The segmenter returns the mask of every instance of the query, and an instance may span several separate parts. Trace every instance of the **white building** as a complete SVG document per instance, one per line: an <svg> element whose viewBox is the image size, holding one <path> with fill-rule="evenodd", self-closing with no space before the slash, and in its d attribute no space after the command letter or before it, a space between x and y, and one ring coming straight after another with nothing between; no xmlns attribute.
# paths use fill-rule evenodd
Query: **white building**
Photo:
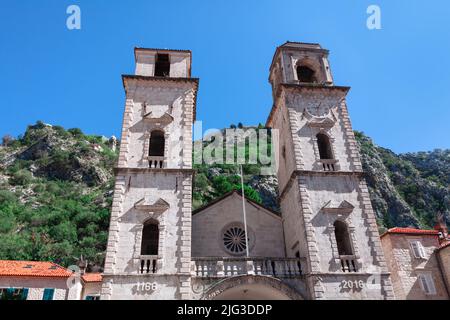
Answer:
<svg viewBox="0 0 450 320"><path fill-rule="evenodd" d="M406 228L391 228L384 233L381 237L382 244L390 271L395 295L397 299L408 300L449 300L449 284L447 279L448 275L450 254L445 252L445 248L450 242L448 242L448 235L443 236L439 229L429 230Z"/></svg>
<svg viewBox="0 0 450 320"><path fill-rule="evenodd" d="M242 199L238 193L233 193L192 214L192 124L195 119L198 79L191 77L191 51L135 48L136 74L123 76L126 99L119 159L116 171L116 180L101 299L387 299L393 299L394 295L359 157L359 153L351 126L345 98L349 88L334 85L328 58L328 51L317 44L288 42L277 48L271 65L269 78L273 91L273 106L266 125L280 132L278 177L280 194L281 216L251 201L246 201L248 219L249 258L245 257L245 233L242 221Z"/></svg>
<svg viewBox="0 0 450 320"><path fill-rule="evenodd" d="M0 260L0 297L7 299L26 300L78 300L81 289L81 285L78 281L72 286L68 286L68 280L73 274L71 271L54 263L48 262L26 261L20 261Z"/></svg>
<svg viewBox="0 0 450 320"><path fill-rule="evenodd" d="M102 274L100 273L84 273L81 277L82 290L81 292L80 299L83 300L100 300L101 289L102 283Z"/></svg>

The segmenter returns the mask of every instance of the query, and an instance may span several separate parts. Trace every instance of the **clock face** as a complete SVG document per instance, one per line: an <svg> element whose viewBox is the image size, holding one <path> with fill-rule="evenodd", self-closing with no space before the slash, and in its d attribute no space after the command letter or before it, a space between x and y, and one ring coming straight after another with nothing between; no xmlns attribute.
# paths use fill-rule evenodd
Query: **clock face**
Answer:
<svg viewBox="0 0 450 320"><path fill-rule="evenodd" d="M307 106L307 111L311 114L318 117L322 117L328 114L329 112L329 107L325 106L320 103L318 104L312 104Z"/></svg>

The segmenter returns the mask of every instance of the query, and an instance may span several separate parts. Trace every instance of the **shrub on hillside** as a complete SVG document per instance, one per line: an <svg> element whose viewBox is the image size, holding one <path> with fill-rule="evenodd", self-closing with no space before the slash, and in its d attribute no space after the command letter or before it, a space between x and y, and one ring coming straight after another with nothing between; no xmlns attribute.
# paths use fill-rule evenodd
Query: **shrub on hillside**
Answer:
<svg viewBox="0 0 450 320"><path fill-rule="evenodd" d="M15 185L27 186L28 185L33 181L33 177L30 171L29 171L25 169L22 169L12 174L9 180L10 184Z"/></svg>

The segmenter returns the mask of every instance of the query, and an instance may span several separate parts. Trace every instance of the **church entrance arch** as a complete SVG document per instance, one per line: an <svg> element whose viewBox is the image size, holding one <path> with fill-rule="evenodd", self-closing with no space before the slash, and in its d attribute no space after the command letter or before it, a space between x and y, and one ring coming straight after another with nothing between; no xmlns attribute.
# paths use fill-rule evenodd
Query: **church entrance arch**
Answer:
<svg viewBox="0 0 450 320"><path fill-rule="evenodd" d="M243 275L225 279L216 284L212 287L203 295L202 300L304 300L303 296L298 292L280 280L269 276L249 275Z"/></svg>

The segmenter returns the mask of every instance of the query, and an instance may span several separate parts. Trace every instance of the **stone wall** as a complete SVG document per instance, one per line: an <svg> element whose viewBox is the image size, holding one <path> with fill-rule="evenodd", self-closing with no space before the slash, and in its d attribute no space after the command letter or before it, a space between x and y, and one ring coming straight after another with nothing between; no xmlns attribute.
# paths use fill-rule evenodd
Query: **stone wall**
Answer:
<svg viewBox="0 0 450 320"><path fill-rule="evenodd" d="M424 300L448 299L448 295L446 291L442 276L436 259L435 250L439 245L437 236L433 235L387 234L382 237L382 244L385 255L392 277L393 288L397 299L405 300L413 300L417 299ZM437 293L436 295L427 295L421 288L418 277L420 273L431 273ZM425 259L415 258L410 245L412 240L417 240L421 242L425 250Z"/></svg>
<svg viewBox="0 0 450 320"><path fill-rule="evenodd" d="M186 139L185 134L192 136L191 127L193 116L193 104L194 94L192 84L188 82L154 81L149 81L130 80L128 97L125 111L119 163L119 167L149 168L148 159L149 140L152 130L162 130L165 134L165 145L164 168L181 168L190 166L192 161L192 147L189 146L190 150L186 150ZM151 110L152 113L149 120L142 117Z"/></svg>
<svg viewBox="0 0 450 320"><path fill-rule="evenodd" d="M42 300L43 298L44 289L49 288L55 288L53 300L80 300L80 286L75 286L68 290L67 283L67 278L32 277L0 277L0 288L29 288L27 300Z"/></svg>
<svg viewBox="0 0 450 320"><path fill-rule="evenodd" d="M83 283L83 289L81 299L84 300L85 300L87 296L100 296L101 292L102 284L102 282L86 282L88 283Z"/></svg>
<svg viewBox="0 0 450 320"><path fill-rule="evenodd" d="M290 179L292 172L297 169L296 157L293 155L300 150L294 148L293 137L289 123L289 117L288 110L284 104L284 100L282 97L279 101L280 104L274 114L272 128L279 131L279 145L274 147L278 149L279 156L277 165L278 169L277 174L279 191L283 190L288 183Z"/></svg>
<svg viewBox="0 0 450 320"><path fill-rule="evenodd" d="M443 274L443 278L446 284L447 289L447 293L450 294L450 245L445 246L447 247L442 248L435 253L438 255L441 262L441 271Z"/></svg>

